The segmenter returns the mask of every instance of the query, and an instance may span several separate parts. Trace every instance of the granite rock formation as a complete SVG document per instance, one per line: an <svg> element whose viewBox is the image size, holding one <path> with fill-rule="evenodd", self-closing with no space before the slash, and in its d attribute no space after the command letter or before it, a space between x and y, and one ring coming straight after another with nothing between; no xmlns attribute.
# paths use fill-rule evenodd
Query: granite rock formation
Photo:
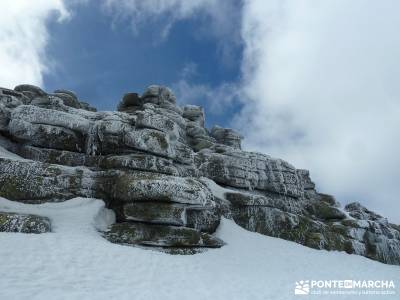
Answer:
<svg viewBox="0 0 400 300"><path fill-rule="evenodd" d="M247 152L241 149L241 135L234 130L216 126L209 130L205 126L204 109L193 105L178 106L174 95L169 88L154 85L147 88L143 94L131 93L124 95L115 112L98 112L69 91L59 89L50 94L32 85L19 85L14 90L0 89L0 196L16 201L31 203L61 201L75 197L93 197L103 199L116 214L118 221L102 234L111 242L152 248L172 253L194 253L209 248L222 247L225 243L213 235L222 217L230 218L248 230L293 241L316 249L337 250L360 255L389 264L400 264L400 228L358 203L349 204L343 209L332 196L319 193L306 170L297 169L287 162L259 153Z"/></svg>

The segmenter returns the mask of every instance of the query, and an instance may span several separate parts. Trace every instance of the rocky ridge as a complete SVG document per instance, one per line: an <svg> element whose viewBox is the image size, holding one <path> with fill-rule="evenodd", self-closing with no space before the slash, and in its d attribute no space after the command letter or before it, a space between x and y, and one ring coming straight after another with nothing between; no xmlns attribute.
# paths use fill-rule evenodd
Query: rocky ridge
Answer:
<svg viewBox="0 0 400 300"><path fill-rule="evenodd" d="M102 234L111 242L152 248L172 253L193 253L223 246L224 242L213 235L222 216L229 218L248 230L293 241L317 249L336 250L361 255L389 264L400 264L400 228L358 203L349 204L343 209L332 196L319 193L306 170L297 169L285 161L261 154L241 150L241 135L234 130L216 126L209 130L204 127L204 109L193 105L178 106L171 90L160 86L149 86L143 94L129 93L124 96L115 112L98 112L69 91L59 89L50 94L32 85L19 85L14 90L0 89L0 196L16 201L34 203L61 201L76 197L102 198L116 214L118 221ZM12 215L0 214L0 231L17 231L9 226ZM50 231L50 224L42 230Z"/></svg>

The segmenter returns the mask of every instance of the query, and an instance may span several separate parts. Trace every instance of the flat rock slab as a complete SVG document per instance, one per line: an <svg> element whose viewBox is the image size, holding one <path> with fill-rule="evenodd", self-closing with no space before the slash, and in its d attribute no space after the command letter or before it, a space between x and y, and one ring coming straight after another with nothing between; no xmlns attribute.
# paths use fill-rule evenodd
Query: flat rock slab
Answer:
<svg viewBox="0 0 400 300"><path fill-rule="evenodd" d="M113 198L125 202L159 201L198 205L201 206L212 205L213 201L212 193L196 178L186 178L166 175L149 172L138 172L121 174L119 177L115 178L115 183L112 188L112 194Z"/></svg>
<svg viewBox="0 0 400 300"><path fill-rule="evenodd" d="M218 248L223 246L223 241L209 234L201 232L191 228L170 226L143 224L145 223L117 223L111 226L110 230L103 234L105 238L114 243L133 245L160 247L195 247Z"/></svg>
<svg viewBox="0 0 400 300"><path fill-rule="evenodd" d="M0 232L8 232L31 233L37 234L49 232L51 231L51 224L50 220L46 217L34 215L5 212L0 212Z"/></svg>
<svg viewBox="0 0 400 300"><path fill-rule="evenodd" d="M69 199L78 196L82 196L91 197L91 188L93 184L91 177L93 172L85 168L72 168L59 165L52 165L29 160L20 160L0 158L0 195L8 199L13 200L30 203L55 202L64 199Z"/></svg>
<svg viewBox="0 0 400 300"><path fill-rule="evenodd" d="M132 221L156 224L167 225L190 227L203 232L212 233L215 231L219 224L220 216L219 210L215 207L205 206L207 207L189 205L177 203L163 202L147 202L134 202L125 204L120 211L120 216L121 221Z"/></svg>
<svg viewBox="0 0 400 300"><path fill-rule="evenodd" d="M175 204L164 202L138 202L136 203L129 203L124 205L122 211L123 217L127 220L144 222L158 224L163 224L180 226L184 226L186 223L186 217L185 206L181 204Z"/></svg>

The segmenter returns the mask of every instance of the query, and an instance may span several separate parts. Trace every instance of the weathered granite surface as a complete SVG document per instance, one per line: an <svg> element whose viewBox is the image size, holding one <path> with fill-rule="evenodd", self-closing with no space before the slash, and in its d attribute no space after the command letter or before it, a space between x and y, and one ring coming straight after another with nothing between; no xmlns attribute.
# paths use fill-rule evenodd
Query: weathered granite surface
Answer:
<svg viewBox="0 0 400 300"><path fill-rule="evenodd" d="M48 93L32 85L19 85L14 90L0 89L0 196L13 200L30 203L61 201L79 196L102 198L116 213L118 222L102 235L112 242L153 248L172 253L194 253L207 248L223 247L224 242L213 236L223 215L248 230L293 241L317 249L337 250L360 255L389 264L400 264L400 228L358 203L349 204L343 209L333 197L318 192L307 171L298 169L286 162L260 153L247 152L241 149L241 135L233 130L216 126L209 130L205 127L204 109L195 105L178 106L172 90L159 86L149 86L142 95L131 93L124 95L115 112L98 112L67 89ZM0 221L6 218L0 212Z"/></svg>
<svg viewBox="0 0 400 300"><path fill-rule="evenodd" d="M30 233L38 234L43 233L50 232L51 228L51 224L49 219L45 217L35 215L27 214L14 213L4 212L0 212L0 232L7 232Z"/></svg>

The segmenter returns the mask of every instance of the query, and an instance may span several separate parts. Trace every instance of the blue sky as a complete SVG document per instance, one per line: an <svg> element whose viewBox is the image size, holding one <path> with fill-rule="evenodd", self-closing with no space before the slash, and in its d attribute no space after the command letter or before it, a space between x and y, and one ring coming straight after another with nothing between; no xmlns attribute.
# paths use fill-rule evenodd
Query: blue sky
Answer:
<svg viewBox="0 0 400 300"><path fill-rule="evenodd" d="M72 16L67 22L59 23L53 19L49 20L49 34L50 38L47 48L48 59L55 62L50 73L44 73L44 87L50 91L59 88L74 90L81 98L100 110L114 110L125 92L141 92L150 84L172 86L181 79L190 79L191 84L206 85L212 89L226 82L237 82L240 77L240 64L242 52L242 45L228 40L230 52L229 62L219 51L218 38L202 33L201 29L208 20L205 16L181 20L174 23L167 37L162 37L160 33L165 25L162 20L141 24L140 30L134 31L130 19L115 20L96 2L92 1L85 5L74 6ZM199 94L195 102L206 108L208 127L214 124L229 125L230 117L240 109L240 103L224 106L224 113L210 109ZM236 27L240 29L240 18L231 22L237 22ZM184 103L186 99L178 99Z"/></svg>

